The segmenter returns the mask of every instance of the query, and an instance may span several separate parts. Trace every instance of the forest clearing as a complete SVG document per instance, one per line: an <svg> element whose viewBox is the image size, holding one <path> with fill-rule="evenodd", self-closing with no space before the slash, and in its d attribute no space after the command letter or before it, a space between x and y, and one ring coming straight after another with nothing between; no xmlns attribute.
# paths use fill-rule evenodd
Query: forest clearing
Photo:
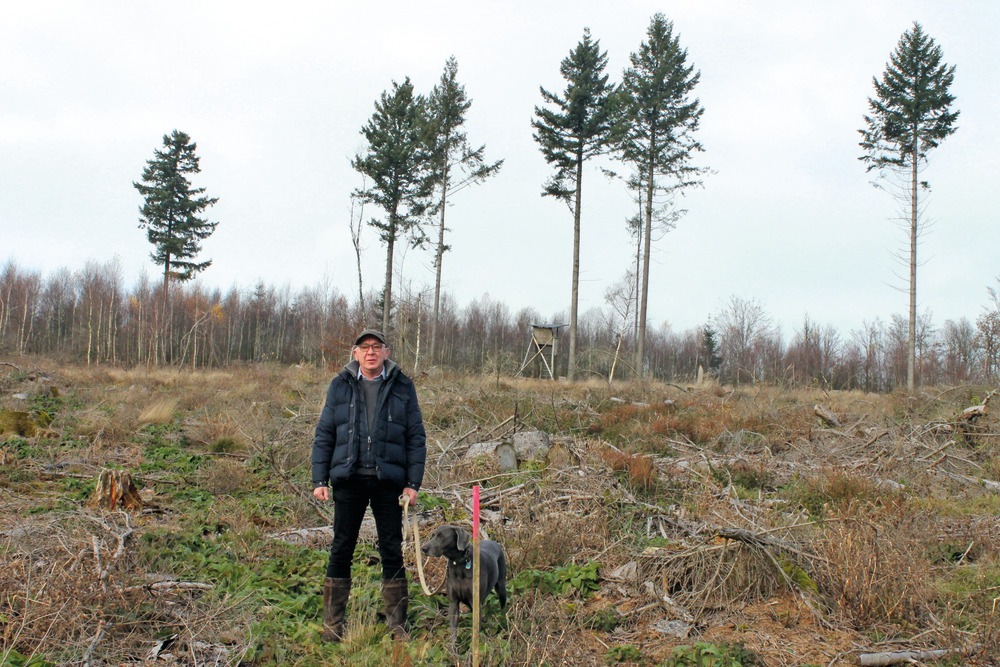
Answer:
<svg viewBox="0 0 1000 667"><path fill-rule="evenodd" d="M968 385L886 394L748 385L576 382L452 374L434 369L415 377L428 434L428 464L417 512L423 536L443 522L469 525L471 486L481 486L483 529L507 551L509 604L502 612L493 596L486 601L480 644L482 665L768 665L997 664L1000 587L1000 440L989 387ZM378 556L369 540L359 546L345 643L321 643L320 594L333 510L310 496L309 457L313 431L334 368L254 363L222 370L67 365L39 357L16 357L0 362L0 665L470 665L470 614L461 615L457 655L448 648L447 598L421 592L410 541L405 546L411 593L409 641L394 643L378 616ZM492 449L533 433L544 445L503 466ZM445 563L435 558L425 563L430 586L441 584Z"/></svg>

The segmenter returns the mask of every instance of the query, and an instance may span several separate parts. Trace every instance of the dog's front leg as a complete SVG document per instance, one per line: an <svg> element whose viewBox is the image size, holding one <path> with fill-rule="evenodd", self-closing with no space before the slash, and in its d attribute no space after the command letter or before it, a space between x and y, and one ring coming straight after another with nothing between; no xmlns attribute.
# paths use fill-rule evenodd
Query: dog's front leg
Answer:
<svg viewBox="0 0 1000 667"><path fill-rule="evenodd" d="M457 633L460 610L460 605L457 599L453 598L449 600L449 615L450 631L451 645L453 650L456 650L457 646Z"/></svg>

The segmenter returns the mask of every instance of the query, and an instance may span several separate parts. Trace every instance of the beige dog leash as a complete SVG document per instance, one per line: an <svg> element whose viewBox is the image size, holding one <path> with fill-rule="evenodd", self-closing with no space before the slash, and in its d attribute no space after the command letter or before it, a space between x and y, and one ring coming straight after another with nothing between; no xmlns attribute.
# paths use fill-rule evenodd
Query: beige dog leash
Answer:
<svg viewBox="0 0 1000 667"><path fill-rule="evenodd" d="M417 568L420 583L424 594L430 596L434 595L437 591L432 591L426 582L423 566L422 552L421 549L417 517L414 515L412 522L412 530ZM404 494L399 497L399 503L403 509L403 518L404 542L406 538L406 532L408 527L409 505L409 496Z"/></svg>

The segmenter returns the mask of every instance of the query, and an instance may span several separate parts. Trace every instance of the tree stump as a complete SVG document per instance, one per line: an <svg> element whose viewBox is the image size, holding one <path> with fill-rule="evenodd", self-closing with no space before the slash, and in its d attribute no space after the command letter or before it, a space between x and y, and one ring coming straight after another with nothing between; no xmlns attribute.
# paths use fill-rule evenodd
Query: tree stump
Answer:
<svg viewBox="0 0 1000 667"><path fill-rule="evenodd" d="M517 454L513 446L509 443L502 443L493 450L499 461L500 470L504 472L512 472L518 470L518 459Z"/></svg>
<svg viewBox="0 0 1000 667"><path fill-rule="evenodd" d="M120 509L137 510L142 508L142 501L129 473L123 470L109 469L103 469L99 475L95 489L91 497L91 505L103 509L111 510Z"/></svg>

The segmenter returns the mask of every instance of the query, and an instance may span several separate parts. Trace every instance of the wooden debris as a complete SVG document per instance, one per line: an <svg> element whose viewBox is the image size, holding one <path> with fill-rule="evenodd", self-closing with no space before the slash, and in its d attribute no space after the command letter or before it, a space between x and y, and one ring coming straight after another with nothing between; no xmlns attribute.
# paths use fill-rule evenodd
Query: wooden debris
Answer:
<svg viewBox="0 0 1000 667"><path fill-rule="evenodd" d="M814 404L814 413L828 426L836 428L840 427L841 423L838 417L828 408L820 404Z"/></svg>
<svg viewBox="0 0 1000 667"><path fill-rule="evenodd" d="M974 406L964 409L959 419L961 421L971 424L973 424L987 413L989 402L996 391L989 392L980 405Z"/></svg>
<svg viewBox="0 0 1000 667"><path fill-rule="evenodd" d="M328 544L333 536L333 531L332 526L322 526L318 527L309 527L297 529L292 529L270 534L268 537L294 545L300 545Z"/></svg>
<svg viewBox="0 0 1000 667"><path fill-rule="evenodd" d="M442 453L446 453L453 448L462 442L471 435L479 431L480 427L477 425L471 429L458 437L448 446L441 448L440 446L438 447L442 449Z"/></svg>
<svg viewBox="0 0 1000 667"><path fill-rule="evenodd" d="M636 582L639 578L639 572L638 565L635 560L631 560L611 572L607 576L608 579L630 582Z"/></svg>
<svg viewBox="0 0 1000 667"><path fill-rule="evenodd" d="M975 486L981 486L995 493L1000 492L1000 482L995 481L983 478L977 478L944 471L938 471L948 478L974 485Z"/></svg>
<svg viewBox="0 0 1000 667"><path fill-rule="evenodd" d="M677 603L668 595L659 589L651 581L647 581L643 583L643 588L648 595L654 598L659 606L672 618L681 620L690 623L694 623L695 619L687 609Z"/></svg>
<svg viewBox="0 0 1000 667"><path fill-rule="evenodd" d="M151 592L192 591L207 591L215 589L214 585L200 582L188 581L180 581L166 580L152 583L128 587L122 590L128 592L133 591L144 590Z"/></svg>
<svg viewBox="0 0 1000 667"><path fill-rule="evenodd" d="M760 533L753 533L746 530L723 527L716 527L716 531L719 537L730 540L739 541L760 548L771 547L802 556L812 560L829 561L817 554L807 552L791 544Z"/></svg>
<svg viewBox="0 0 1000 667"><path fill-rule="evenodd" d="M978 447L978 436L982 434L983 427L977 423L987 414L989 403L996 391L990 391L983 400L980 405L972 406L964 409L960 416L955 420L954 429L958 432L963 435L967 443L974 447Z"/></svg>
<svg viewBox="0 0 1000 667"><path fill-rule="evenodd" d="M917 460L920 461L927 461L932 457L940 453L946 449L956 444L956 440L949 440L945 444L926 455Z"/></svg>

